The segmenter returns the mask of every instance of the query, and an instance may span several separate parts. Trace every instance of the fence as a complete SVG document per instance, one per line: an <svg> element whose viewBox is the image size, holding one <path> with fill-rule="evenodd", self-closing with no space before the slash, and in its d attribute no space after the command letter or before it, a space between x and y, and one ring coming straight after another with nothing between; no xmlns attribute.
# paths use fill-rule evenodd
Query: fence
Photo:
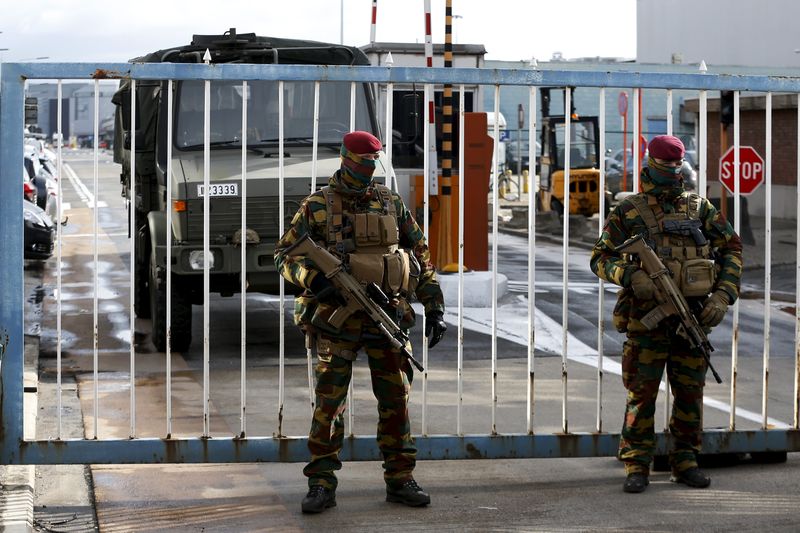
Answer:
<svg viewBox="0 0 800 533"><path fill-rule="evenodd" d="M503 70L222 64L3 64L0 110L0 196L6 199L0 214L0 232L6 242L0 264L0 334L2 338L2 464L302 461L307 458L305 436L284 436L283 420L287 413L285 339L285 290L281 284L279 307L278 393L274 405L267 406L275 415L278 429L258 435L248 429L247 374L250 361L245 335L245 299L242 295L239 429L225 436L211 433L209 267L206 261L203 323L202 424L193 435L176 437L172 429L172 359L167 351L163 376L166 384L165 429L159 436L137 435L137 376L133 300L130 304L130 430L127 438L106 438L98 428L100 405L98 274L98 180L97 117L95 123L93 227L94 294L93 305L93 432L85 438L63 438L58 403L59 433L49 440L23 438L23 231L18 176L22 140L25 86L26 80L92 80L113 79L148 80L205 80L206 87L219 81L250 82L260 80L313 82L318 93L320 84L339 82L360 83L383 84L390 96L396 84L453 84L459 103L462 136L465 86L486 86L495 89L494 113L498 113L499 87L509 85L530 87L529 124L536 130L537 87L585 87L597 89L600 109L600 155L605 154L605 91L609 88L633 88L634 117L638 90L664 90L668 131L672 131L672 90L697 90L699 99L699 190L707 188L707 91L734 90L734 146L739 146L739 94L744 91L766 93L766 212L764 300L759 312L764 313L761 410L758 428L737 428L737 387L739 383L740 303L734 304L729 363L729 420L725 427L703 431L704 451L732 453L800 450L800 397L797 377L800 373L800 335L784 325L779 332L784 345L790 343L795 351L780 356L791 361L794 391L781 391L780 403L792 405L792 423L783 424L770 416L770 365L774 342L771 315L771 94L781 92L800 93L800 79L782 77L713 75L708 73L580 72L529 69ZM457 302L449 302L448 319L457 324L456 366L433 373L438 363L422 345L422 362L429 370L421 374L421 426L416 436L420 459L440 459L614 456L619 434L605 431L603 414L609 392L606 374L618 364L605 353L605 322L597 320L597 347L592 353L577 351L569 326L582 311L570 310L570 281L574 274L570 241L570 217L564 217L561 239L561 323L543 330L536 322L537 256L535 194L529 196L525 308L525 356L507 364L499 353L499 267L501 238L497 224L492 224L491 318L486 324L490 341L489 356L468 365L465 361L465 296L463 258L459 262ZM579 374L585 382L585 368L590 368L594 378L593 424L580 432L570 423L575 403L573 378ZM372 434L356 434L351 413L343 459L376 460L381 458ZM543 376L538 368L555 360L536 356L537 339L556 333L558 371L542 393ZM477 376L490 389L482 406L464 402L466 375ZM58 394L61 398L61 232L57 245ZM543 394L560 405L558 420L535 426L537 406L544 404ZM284 132L279 129L279 207L284 210ZM593 293L599 317L608 309L604 284L597 281ZM204 187L209 190L209 118L205 118ZM209 257L209 194L204 197L204 257ZM308 418L308 396L289 390L303 420ZM386 148L391 151L392 97L386 98ZM430 433L446 424L430 420L433 412L455 422L455 428L445 434ZM499 210L497 175L493 175L492 220L498 220ZM242 141L242 195L246 198L246 140ZM570 92L565 93L566 143L569 147ZM521 392L515 399L500 403L501 389ZM657 451L666 453L669 437L658 433ZM741 213L736 193L734 227L740 232ZM478 417L484 433L466 432ZM463 251L463 211L459 220L459 249ZM461 138L458 168L464 168L464 142ZM433 387L443 382L450 388L442 397ZM243 122L247 115L246 89L242 91ZM134 264L131 260L130 291L134 294ZM569 150L565 150L566 179L569 183ZM501 415L509 411L518 418L511 424ZM800 323L796 295L793 325ZM570 187L564 187L565 205L569 205ZM356 122L353 96L350 127ZM311 363L308 359L307 382L311 384ZM584 397L577 410L585 416ZM424 224L428 227L428 210L424 208ZM278 217L282 233L285 213ZM601 191L605 177L600 164ZM131 239L132 258L136 239ZM283 123L281 102L279 124Z"/></svg>

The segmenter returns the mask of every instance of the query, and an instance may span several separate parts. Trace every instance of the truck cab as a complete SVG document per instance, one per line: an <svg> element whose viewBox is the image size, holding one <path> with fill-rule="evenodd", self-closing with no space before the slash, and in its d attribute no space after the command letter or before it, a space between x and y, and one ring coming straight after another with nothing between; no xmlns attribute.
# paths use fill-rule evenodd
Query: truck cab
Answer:
<svg viewBox="0 0 800 533"><path fill-rule="evenodd" d="M206 193L210 202L210 291L228 297L240 291L242 272L246 271L247 291L277 294L280 286L272 255L279 233L279 81L249 80L245 95L242 81L210 81L210 190L204 189L204 79L171 82L141 80L136 83L136 124L130 127L131 83L123 82L113 100L116 105L114 159L122 165L122 192L135 212L135 227L131 233L136 240L134 309L139 318L152 318L152 342L160 352L166 348L166 298L167 224L171 233L172 310L171 348L180 352L191 344L191 305L203 303L203 204ZM357 48L333 44L239 34L233 29L221 35L195 35L189 45L161 50L133 60L137 62L199 63L208 49L212 63L367 65L366 56ZM315 90L314 81L283 81L283 151L284 219L286 226L311 189ZM316 163L317 189L340 167L339 149L343 135L350 131L351 82L324 82L319 87L318 147ZM378 133L371 85L359 84L355 92L355 128ZM242 192L242 143L246 133L247 218L245 235L241 234ZM172 136L167 135L168 91L173 93ZM247 132L242 131L243 94L247 101ZM171 145L171 175L167 175L167 148ZM130 157L136 157L135 177L130 176ZM241 245L246 246L246 269L241 263ZM132 178L136 180L135 199L130 196ZM135 136L135 154L131 155L131 137ZM166 198L167 182L171 182L171 198Z"/></svg>

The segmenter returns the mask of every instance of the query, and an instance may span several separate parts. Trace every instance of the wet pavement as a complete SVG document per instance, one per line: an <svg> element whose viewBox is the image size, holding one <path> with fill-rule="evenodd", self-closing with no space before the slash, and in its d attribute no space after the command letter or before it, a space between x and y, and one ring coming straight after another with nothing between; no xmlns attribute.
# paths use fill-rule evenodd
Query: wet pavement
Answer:
<svg viewBox="0 0 800 533"><path fill-rule="evenodd" d="M708 490L696 490L670 483L665 473L654 473L650 489L640 496L621 493L623 473L613 458L421 461L416 470L417 481L432 494L432 506L415 510L384 502L380 462L348 462L341 473L337 507L317 516L302 515L298 507L306 488L299 464L37 466L36 471L36 531L164 531L594 531L598 530L689 531L796 531L800 489L800 456L789 453L788 462L774 466L745 461L734 468L709 469L714 481ZM128 438L128 363L126 309L117 308L113 296L101 301L108 320L103 326L117 333L103 348L104 394L98 428L93 427L91 375L81 371L65 381L62 394L62 436L91 437L97 428L103 438ZM163 354L143 353L137 356L138 436L164 434ZM176 434L198 434L197 400L201 401L195 356L175 354L172 363L175 374L174 392L182 399L175 407ZM250 372L254 428L275 427L273 383L277 369L273 361L257 360ZM547 433L560 429L543 420L559 420L560 359L546 358L537 363L540 418L535 431ZM793 222L773 225L773 241L781 245L772 251L772 291L794 295L794 251L786 242L796 243ZM502 433L524 431L524 406L511 400L521 396L513 389L516 377L525 371L524 361L511 359L500 362ZM44 331L45 352L41 359L38 389L41 415L36 435L41 439L54 436L54 364L51 335ZM227 436L238 431L238 413L223 407L238 394L236 369L221 370L215 374L214 431ZM468 432L486 433L486 378L467 364L466 412ZM356 373L357 393L355 407L358 434L374 431L375 413L364 365ZM607 384L605 431L616 431L625 396L616 380ZM74 328L64 345L71 352L64 362L65 369L83 369L92 351ZM745 247L749 292L763 291L764 270L756 271L765 249L756 244ZM290 399L300 407L306 401L304 360L290 360L287 373L288 388L300 391ZM592 398L596 369L573 366L571 377L576 397ZM451 400L446 394L429 398L442 425L431 428L431 433L452 432ZM591 429L595 417L591 401L572 405L571 430ZM432 383L444 384L456 370L451 359L432 363ZM284 422L288 435L307 432L308 418L302 408ZM103 268L120 279L103 287L111 295L127 279L123 265L110 264ZM67 287L64 293L67 312L82 314L78 293ZM414 383L412 417L419 431L421 387ZM591 219L573 243L583 247L591 244ZM38 306L48 295L34 284L25 293ZM792 361L776 362L775 375L792 376ZM743 361L742 374L758 375L758 360ZM725 413L708 413L709 426L725 425ZM771 413L784 419L791 414L791 404L781 404ZM707 395L725 400L727 389L711 385ZM743 391L757 411L758 391ZM30 321L31 337L40 333L33 314ZM559 240L561 236L537 232L537 238ZM87 262L76 257L70 268L83 268ZM760 231L757 217L751 217L755 235ZM502 231L519 231L505 224Z"/></svg>

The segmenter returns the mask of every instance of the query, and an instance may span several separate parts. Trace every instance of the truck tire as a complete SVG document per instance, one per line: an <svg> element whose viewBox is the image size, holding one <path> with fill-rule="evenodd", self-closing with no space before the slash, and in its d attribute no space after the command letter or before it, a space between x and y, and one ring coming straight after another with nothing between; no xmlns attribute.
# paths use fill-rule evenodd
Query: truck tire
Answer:
<svg viewBox="0 0 800 533"><path fill-rule="evenodd" d="M145 319L151 317L151 309L149 288L150 270L150 239L146 224L143 226L139 219L141 216L146 222L146 217L137 211L137 234L139 237L136 241L136 257L132 264L132 269L135 264L134 308L134 312L137 317Z"/></svg>
<svg viewBox="0 0 800 533"><path fill-rule="evenodd" d="M157 351L166 352L167 314L167 304L166 281L163 270L158 267L153 253L151 254L150 269L149 294L151 313L151 339ZM172 306L171 321L171 350L181 352L186 351L191 343L192 317L192 306L186 291L182 290L180 276L173 275L171 302Z"/></svg>

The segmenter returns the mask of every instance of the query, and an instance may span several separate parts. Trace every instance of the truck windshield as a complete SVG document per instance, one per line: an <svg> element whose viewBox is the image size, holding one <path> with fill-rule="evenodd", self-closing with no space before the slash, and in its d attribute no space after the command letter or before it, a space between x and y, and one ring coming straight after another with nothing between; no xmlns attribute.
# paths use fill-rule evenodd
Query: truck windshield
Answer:
<svg viewBox="0 0 800 533"><path fill-rule="evenodd" d="M570 168L597 168L597 161L596 144L594 122L589 121L585 122L575 121L570 122ZM558 155L557 168L564 168L564 139L565 128L563 123L558 123L555 127L557 150Z"/></svg>
<svg viewBox="0 0 800 533"><path fill-rule="evenodd" d="M241 145L242 135L242 83L234 81L212 81L210 85L210 143L212 147L229 148L233 145ZM279 135L278 110L278 81L250 81L247 88L247 143L249 147L272 146L277 144ZM203 145L204 81L199 80L182 81L178 86L175 126L175 144L178 149L193 150L201 149ZM339 145L344 134L350 131L350 100L351 84L347 82L320 83L318 144ZM313 137L314 82L283 82L284 120L284 137L286 145L299 144L309 144ZM358 86L356 92L355 129L373 131L371 123L364 86Z"/></svg>

